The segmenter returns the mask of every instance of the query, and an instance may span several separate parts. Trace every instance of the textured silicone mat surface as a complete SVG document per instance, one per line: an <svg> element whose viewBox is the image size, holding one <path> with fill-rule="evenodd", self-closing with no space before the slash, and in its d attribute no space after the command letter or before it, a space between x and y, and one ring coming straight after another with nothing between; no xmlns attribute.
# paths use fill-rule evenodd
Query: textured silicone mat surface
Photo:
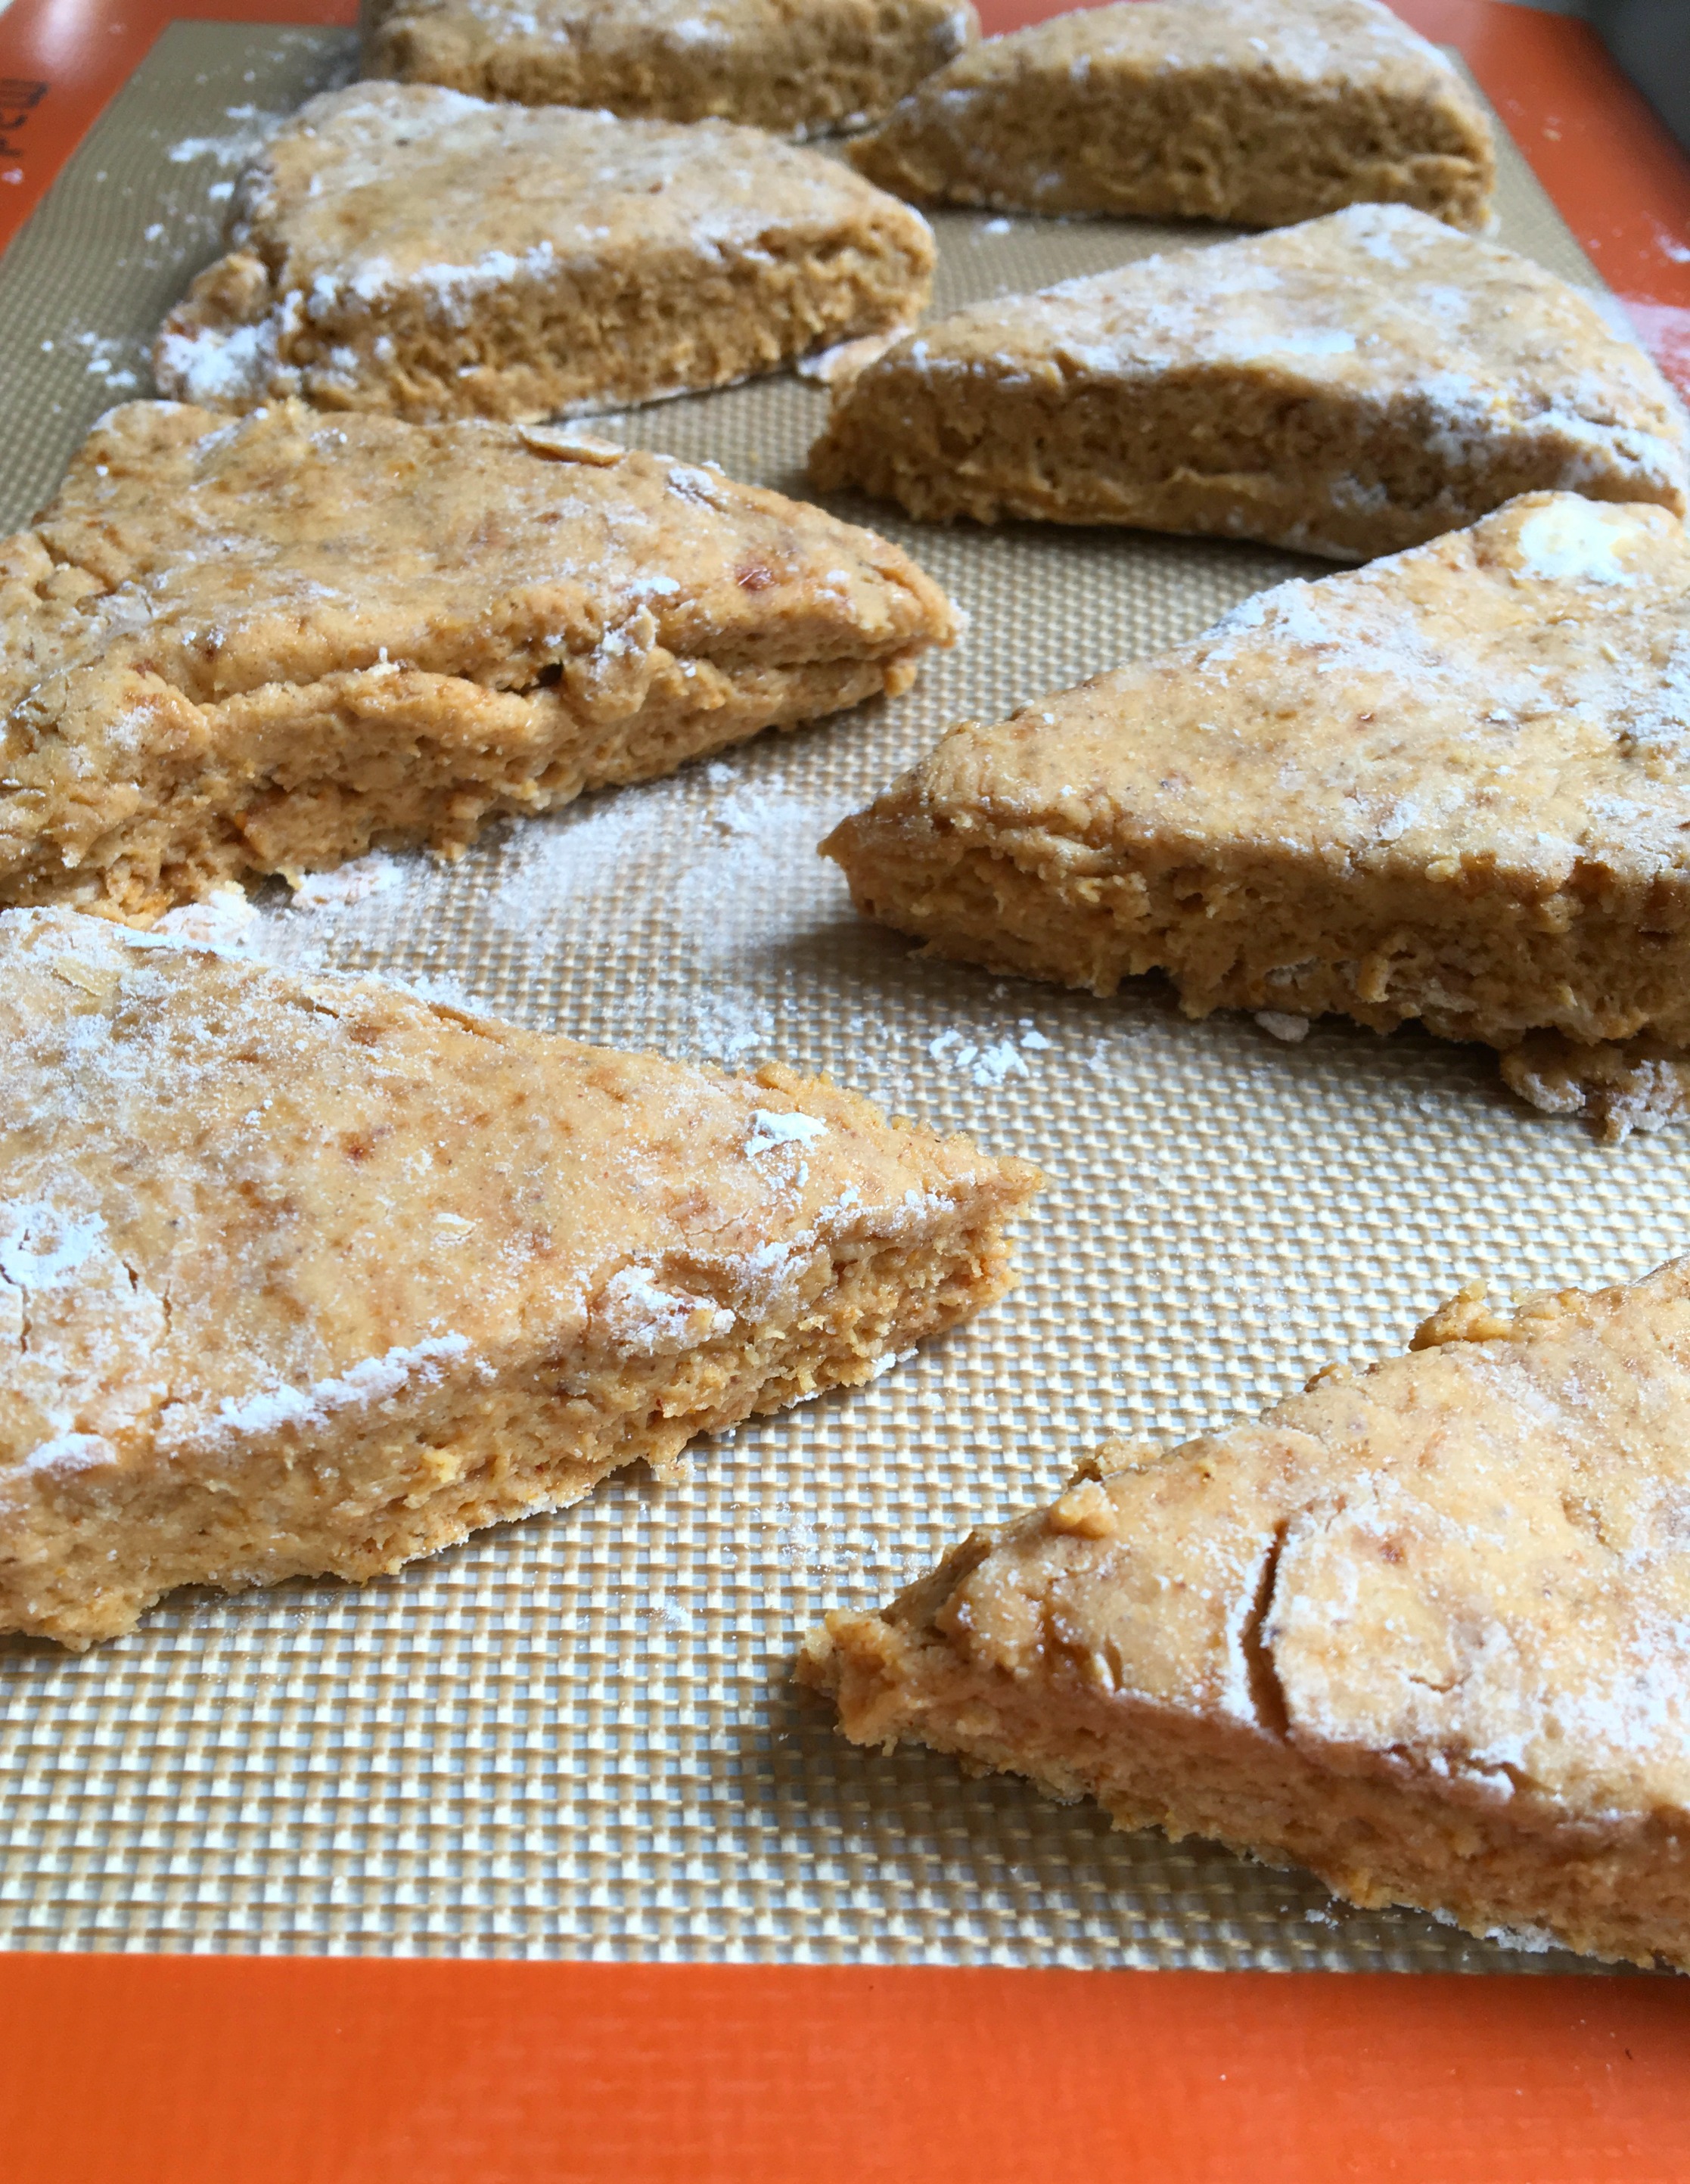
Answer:
<svg viewBox="0 0 1690 2184"><path fill-rule="evenodd" d="M1324 1025L1287 1048L1242 1017L1186 1024L1149 983L1107 1004L915 959L895 937L857 921L815 842L945 727L1190 634L1261 585L1319 566L1260 549L1051 530L929 531L842 503L908 545L970 610L970 634L903 699L488 838L455 866L377 859L298 902L267 893L245 942L270 958L427 978L522 1022L735 1064L774 1055L1046 1167L1051 1187L1022 1237L1020 1285L995 1312L873 1383L700 1446L679 1485L625 1473L577 1508L486 1535L390 1582L177 1598L131 1636L75 1659L43 1643L0 1640L0 1943L14 1946L1327 1968L1570 1969L1468 1941L1421 1918L1347 1913L1305 1876L1264 1871L1205 1846L1112 1834L1095 1810L1054 1807L1011 1780L969 1781L936 1756L856 1752L787 1679L795 1640L830 1605L879 1601L965 1530L1051 1493L1076 1455L1110 1430L1172 1440L1276 1399L1330 1357L1378 1354L1471 1273L1509 1290L1622 1279L1685 1248L1690 1138L1675 1133L1613 1149L1509 1101L1485 1053ZM215 240L220 202L259 130L349 64L343 34L177 25L106 115L0 270L0 523L26 518L102 407L147 388L145 338ZM793 491L825 397L789 377L621 417L604 428ZM960 217L942 218L940 305L1103 267L1174 238L1164 227ZM1503 164L1502 238L1578 281L1591 270L1511 148Z"/></svg>

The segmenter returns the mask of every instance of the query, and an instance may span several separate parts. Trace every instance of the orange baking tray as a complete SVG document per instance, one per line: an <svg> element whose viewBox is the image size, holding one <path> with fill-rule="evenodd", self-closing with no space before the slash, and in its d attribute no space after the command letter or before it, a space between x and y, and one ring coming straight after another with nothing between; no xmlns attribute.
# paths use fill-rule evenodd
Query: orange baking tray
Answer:
<svg viewBox="0 0 1690 2184"><path fill-rule="evenodd" d="M616 2178L625 2184L786 2184L786 2180L1045 2184L1297 2184L1394 2178L1441 2184L1690 2184L1690 1981L1672 1979L547 1963L46 1953L0 1954L0 2184L522 2184ZM1581 23L1496 0L1397 0L1416 28L1460 50L1567 221L1665 367L1690 392L1690 165ZM0 249L20 229L103 106L173 18L343 24L354 8L337 0L14 0L0 19ZM1054 11L1018 0L984 0L986 28L1001 31Z"/></svg>

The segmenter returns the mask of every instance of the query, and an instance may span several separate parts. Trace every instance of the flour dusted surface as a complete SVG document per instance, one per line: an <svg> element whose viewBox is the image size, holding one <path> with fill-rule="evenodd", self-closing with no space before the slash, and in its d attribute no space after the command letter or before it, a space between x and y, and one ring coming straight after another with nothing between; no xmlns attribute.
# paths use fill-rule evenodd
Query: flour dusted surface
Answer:
<svg viewBox="0 0 1690 2184"><path fill-rule="evenodd" d="M665 1464L694 1434L873 1371L885 1353L976 1308L1003 1284L998 1226L1030 1179L956 1141L894 1128L851 1095L772 1072L740 1080L512 1029L363 981L288 978L250 961L65 912L1 915L0 1341L10 1357L0 1403L0 1618L78 1642L127 1625L152 1597L181 1582L257 1583L310 1569L368 1575L499 1518L577 1498L605 1471L639 1455Z"/></svg>

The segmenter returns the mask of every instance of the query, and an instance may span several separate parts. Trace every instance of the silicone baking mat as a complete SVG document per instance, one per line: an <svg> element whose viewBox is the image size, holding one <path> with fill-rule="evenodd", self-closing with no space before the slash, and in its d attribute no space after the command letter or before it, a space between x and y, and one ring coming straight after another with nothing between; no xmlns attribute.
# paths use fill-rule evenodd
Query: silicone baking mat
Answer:
<svg viewBox="0 0 1690 2184"><path fill-rule="evenodd" d="M817 840L949 725L1185 637L1260 586L1320 566L1261 549L1048 529L929 531L843 501L911 549L969 610L968 636L904 698L488 837L456 866L378 857L306 893L267 892L240 943L277 962L399 974L529 1024L735 1065L771 1056L831 1073L918 1120L1039 1161L1050 1188L1020 1237L1020 1284L996 1310L875 1382L701 1446L678 1485L625 1473L577 1508L489 1533L386 1583L176 1598L131 1636L75 1659L43 1643L0 1641L0 1943L14 1947L1238 1968L1571 1969L1470 1942L1416 1916L1347 1913L1310 1880L1107 1824L922 1752L862 1753L788 1680L795 1641L828 1606L879 1601L968 1528L1050 1494L1076 1456L1109 1431L1174 1439L1276 1398L1328 1359L1399 1346L1423 1312L1475 1273L1505 1290L1626 1278L1684 1248L1690 1229L1690 1137L1678 1133L1611 1149L1508 1100L1485 1053L1324 1025L1286 1047L1242 1017L1187 1024L1152 983L1106 1003L927 961L853 915ZM146 337L215 240L235 173L269 124L350 65L347 33L178 23L105 113L0 270L0 522L25 520L101 408L147 390ZM608 420L600 429L795 492L825 397L789 376ZM941 218L938 307L1085 271L1217 231L955 216ZM1501 237L1576 281L1595 277L1523 162L1504 146Z"/></svg>

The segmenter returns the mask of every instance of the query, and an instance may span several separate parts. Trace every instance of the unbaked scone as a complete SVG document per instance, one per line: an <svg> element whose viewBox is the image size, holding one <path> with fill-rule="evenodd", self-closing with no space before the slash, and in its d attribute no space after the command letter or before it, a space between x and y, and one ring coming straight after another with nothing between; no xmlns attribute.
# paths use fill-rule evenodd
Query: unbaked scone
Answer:
<svg viewBox="0 0 1690 2184"><path fill-rule="evenodd" d="M879 1614L834 1613L805 1648L800 1675L836 1697L845 1734L862 1745L916 1741L1029 1778L1058 1798L1096 1797L1118 1826L1213 1836L1272 1863L1303 1864L1353 1903L1416 1905L1476 1932L1690 1970L1690 1260L1625 1287L1534 1297L1508 1315L1487 1308L1475 1284L1422 1325L1410 1354L1325 1373L1262 1418L1160 1454L1106 1444L1051 1507L973 1537Z"/></svg>
<svg viewBox="0 0 1690 2184"><path fill-rule="evenodd" d="M159 330L153 366L162 394L231 410L294 395L336 410L383 410L418 422L478 415L518 421L635 403L732 383L851 338L912 323L927 302L934 258L932 235L922 217L831 159L728 124L627 120L582 109L488 103L436 86L366 82L312 99L279 131L236 185L224 256L200 275Z"/></svg>
<svg viewBox="0 0 1690 2184"><path fill-rule="evenodd" d="M282 404L236 421L187 406L137 403L109 413L79 454L57 498L31 529L0 542L0 902L62 901L142 922L242 874L322 869L388 840L460 850L491 816L550 810L591 787L650 778L767 727L789 727L909 685L922 651L954 638L957 621L945 598L898 549L807 505L659 455L615 448L570 430L466 421L429 427Z"/></svg>
<svg viewBox="0 0 1690 2184"><path fill-rule="evenodd" d="M1683 410L1643 350L1615 336L1586 298L1523 257L1464 236L1410 207L1366 205L1247 240L1160 255L1044 291L973 305L887 348L834 395L828 426L810 453L810 476L823 489L859 488L926 519L1034 519L1250 538L1353 560L1423 543L1532 489L1570 489L1606 500L1655 500L1683 514L1690 486Z"/></svg>
<svg viewBox="0 0 1690 2184"><path fill-rule="evenodd" d="M1247 600L1196 641L1027 705L1004 722L964 725L828 841L861 909L949 956L1107 994L1138 972L1166 971L1190 1016L1237 1006L1298 1021L1336 1011L1382 1032L1415 1018L1442 1036L1513 1049L1536 1030L1556 1031L1582 1050L1641 1035L1690 1050L1690 548L1682 521L1658 507L1531 494L1466 529L1356 571L1281 585Z"/></svg>
<svg viewBox="0 0 1690 2184"><path fill-rule="evenodd" d="M873 1375L893 1355L979 1311L1007 1285L1003 1226L1037 1184L1033 1169L885 1118L854 1094L776 1068L743 1079L522 1030L364 981L298 977L60 910L0 914L0 1626L81 1645L129 1629L153 1601L186 1583L239 1588L314 1573L365 1579L498 1521L577 1500L610 1470L640 1457L661 1468L694 1436Z"/></svg>
<svg viewBox="0 0 1690 2184"><path fill-rule="evenodd" d="M800 137L878 120L925 77L952 58L978 36L978 19L969 0L387 0L365 13L365 74L375 77L437 83L482 98L602 109L622 116L689 121L716 118Z"/></svg>
<svg viewBox="0 0 1690 2184"><path fill-rule="evenodd" d="M1480 230L1489 221L1495 159L1488 119L1454 67L1378 0L1128 0L1126 4L1077 10L972 47L916 88L877 130L852 145L851 158L873 180L908 197L1038 212L1207 218L1257 227L1289 224L1363 201L1409 203L1459 227Z"/></svg>

